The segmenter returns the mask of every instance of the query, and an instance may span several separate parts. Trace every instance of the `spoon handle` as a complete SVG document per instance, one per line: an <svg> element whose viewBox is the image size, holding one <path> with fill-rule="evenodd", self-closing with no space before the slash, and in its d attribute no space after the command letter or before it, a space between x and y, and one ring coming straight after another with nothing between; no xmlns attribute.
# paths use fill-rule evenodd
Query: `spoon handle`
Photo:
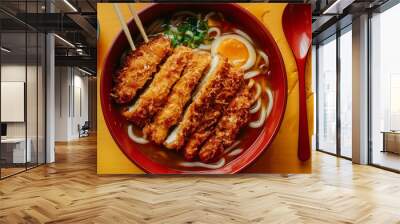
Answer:
<svg viewBox="0 0 400 224"><path fill-rule="evenodd" d="M310 148L309 131L308 127L307 108L306 96L305 77L305 59L297 60L298 68L299 93L299 128L298 135L299 133L298 140L298 157L301 161L305 161L309 159L311 152Z"/></svg>

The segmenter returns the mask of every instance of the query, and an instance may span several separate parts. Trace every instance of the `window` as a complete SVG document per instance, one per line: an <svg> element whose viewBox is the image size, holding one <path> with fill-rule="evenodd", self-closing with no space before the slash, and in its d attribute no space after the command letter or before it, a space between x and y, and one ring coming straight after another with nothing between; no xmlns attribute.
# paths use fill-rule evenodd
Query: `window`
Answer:
<svg viewBox="0 0 400 224"><path fill-rule="evenodd" d="M316 108L317 106L317 98L315 94L317 93L316 87L317 75L317 70L316 72L317 67L316 58L317 60L317 55L316 53L317 49L316 45L312 45L312 90L314 94L314 109L313 113L314 117L313 119L314 119L313 125L314 123L313 130L312 140L311 147L312 145L312 150L316 150L316 140L317 122L317 118L316 120L317 112Z"/></svg>
<svg viewBox="0 0 400 224"><path fill-rule="evenodd" d="M332 153L336 153L336 83L336 37L334 36L328 39L325 43L320 44L318 50L318 109L318 140L317 138L318 143L317 148L320 150Z"/></svg>
<svg viewBox="0 0 400 224"><path fill-rule="evenodd" d="M340 37L340 154L345 157L352 158L352 37L351 26L350 26L343 31Z"/></svg>
<svg viewBox="0 0 400 224"><path fill-rule="evenodd" d="M400 73L390 74L390 111L389 120L390 130L400 130L400 101L398 97L400 94Z"/></svg>
<svg viewBox="0 0 400 224"><path fill-rule="evenodd" d="M400 170L400 104L399 98L400 94L400 64L398 58L398 52L400 52L400 45L397 40L400 40L400 30L395 28L400 20L400 4L399 4L381 13L374 14L371 20L371 84L371 95L370 99L371 109L370 114L371 128L370 133L372 144L370 159L373 164L396 170Z"/></svg>
<svg viewBox="0 0 400 224"><path fill-rule="evenodd" d="M37 166L41 164L45 163L45 68L45 34L21 21L15 19L4 12L0 12L0 17L8 23L0 23L0 89L1 91L0 104L2 135L0 147L0 178L4 178ZM46 2L42 1L26 2L28 1L1 1L1 6L8 6L13 9L18 8L20 13L19 16L24 17L25 13L38 13L42 11L41 7Z"/></svg>

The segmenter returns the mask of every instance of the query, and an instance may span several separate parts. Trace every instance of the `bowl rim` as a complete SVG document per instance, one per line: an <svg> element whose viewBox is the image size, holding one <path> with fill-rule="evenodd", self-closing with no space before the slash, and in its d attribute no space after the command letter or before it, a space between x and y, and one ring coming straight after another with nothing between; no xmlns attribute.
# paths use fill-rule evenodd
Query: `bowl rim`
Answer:
<svg viewBox="0 0 400 224"><path fill-rule="evenodd" d="M163 165L165 167L161 172L150 169L132 158L123 148L115 133L114 133L109 129L112 125L110 120L106 118L106 114L103 108L107 108L107 107L104 97L104 74L106 65L114 46L121 35L124 35L122 30L120 30L113 40L105 56L103 61L100 80L100 87L99 92L100 96L101 112L108 130L114 141L125 156L139 168L149 174L224 174L235 174L242 171L259 158L260 155L267 150L275 138L279 131L286 111L288 94L287 74L285 64L280 50L275 40L269 31L263 23L249 11L237 3L207 2L203 3L199 2L194 2L190 3L186 2L180 3L150 3L141 9L138 13L139 16L156 5L160 4L179 5L229 5L237 10L242 11L247 17L251 17L256 24L256 26L261 28L263 33L271 40L271 50L277 53L278 56L279 66L282 71L282 75L284 79L282 89L283 87L282 96L283 104L281 108L281 113L279 114L278 123L273 130L271 136L265 143L262 149L252 154L252 158L247 158L245 162L239 168L226 172L224 169L227 164L220 168L213 170L187 171L177 170L173 168L169 168ZM265 141L265 138L259 139L262 133L265 129L264 128L256 139L256 141ZM133 17L127 23L129 28L134 21ZM229 162L233 163L241 158L244 154Z"/></svg>

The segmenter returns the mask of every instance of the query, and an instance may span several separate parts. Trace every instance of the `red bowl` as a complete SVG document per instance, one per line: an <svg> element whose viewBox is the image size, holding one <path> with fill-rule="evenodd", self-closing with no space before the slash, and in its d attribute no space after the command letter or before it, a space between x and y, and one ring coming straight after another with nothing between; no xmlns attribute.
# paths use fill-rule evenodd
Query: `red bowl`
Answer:
<svg viewBox="0 0 400 224"><path fill-rule="evenodd" d="M129 159L148 173L159 174L197 173L206 174L237 173L246 167L256 159L270 144L277 133L281 124L285 112L287 97L287 81L285 69L281 54L278 47L270 33L260 21L245 9L234 3L191 3L177 4L160 3L153 4L139 12L139 16L144 25L149 25L152 21L165 15L171 15L173 12L181 10L204 11L216 11L220 12L231 22L250 35L260 48L269 55L271 75L268 79L273 94L274 102L273 108L263 127L255 134L250 131L245 133L245 135L257 135L245 139L247 147L243 153L233 160L227 163L221 168L213 170L201 169L195 171L191 170L177 169L161 163L154 161L145 154L140 149L147 146L137 144L131 141L123 126L127 123L121 115L110 97L110 93L112 88L112 77L117 68L121 56L126 49L130 49L128 43L122 31L119 33L107 55L103 68L100 83L100 95L103 114L108 128L113 138L124 153ZM128 24L132 34L135 35L139 33L132 19Z"/></svg>

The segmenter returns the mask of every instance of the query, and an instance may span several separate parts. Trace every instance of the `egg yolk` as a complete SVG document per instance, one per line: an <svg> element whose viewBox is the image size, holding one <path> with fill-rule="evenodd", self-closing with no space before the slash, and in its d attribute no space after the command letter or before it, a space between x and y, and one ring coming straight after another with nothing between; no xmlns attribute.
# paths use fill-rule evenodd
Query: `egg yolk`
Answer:
<svg viewBox="0 0 400 224"><path fill-rule="evenodd" d="M220 46L218 47L217 52L221 55L227 57L230 62L237 66L240 66L244 64L247 60L249 56L249 54L247 48L241 41L231 38L230 38L221 42Z"/></svg>

